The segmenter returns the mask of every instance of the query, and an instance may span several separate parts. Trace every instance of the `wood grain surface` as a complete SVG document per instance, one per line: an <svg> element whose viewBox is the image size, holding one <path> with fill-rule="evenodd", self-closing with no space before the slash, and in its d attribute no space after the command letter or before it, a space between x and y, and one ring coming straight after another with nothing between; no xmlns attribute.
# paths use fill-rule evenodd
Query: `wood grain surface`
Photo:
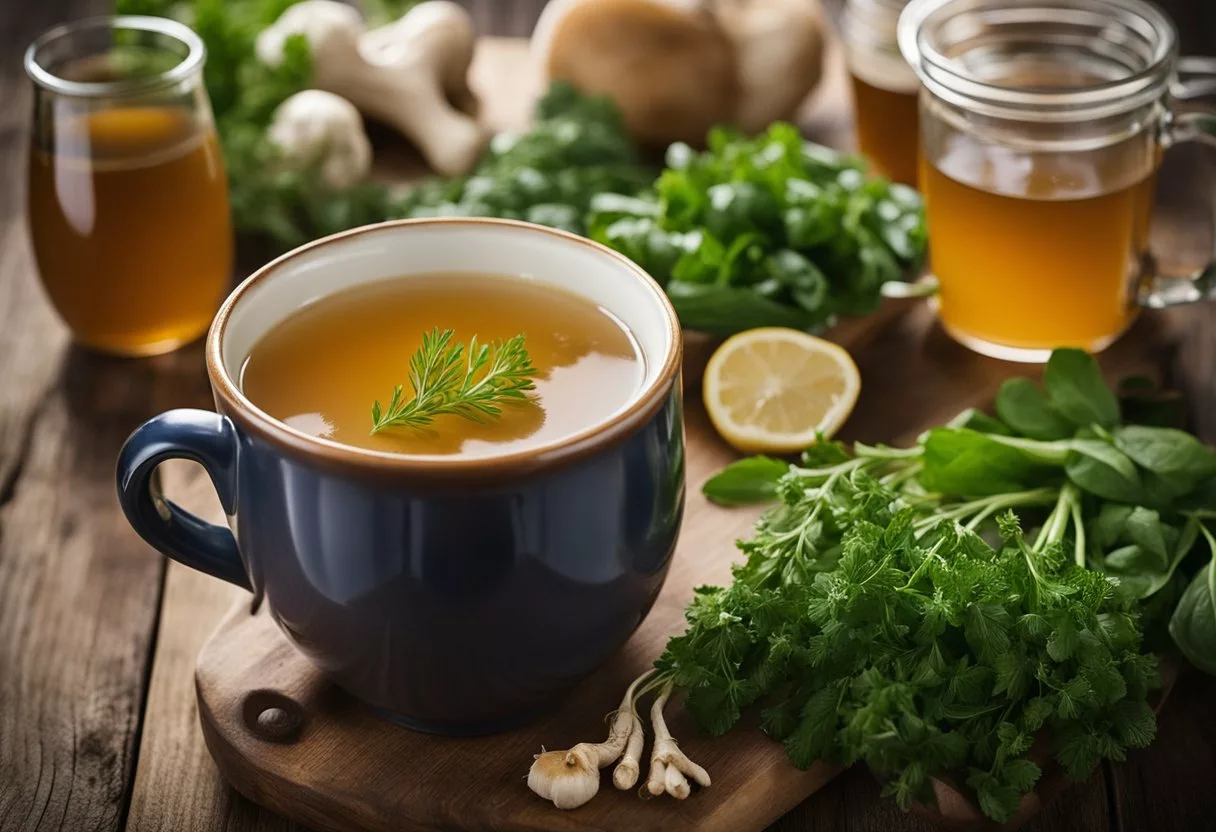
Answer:
<svg viewBox="0 0 1216 832"><path fill-rule="evenodd" d="M24 47L38 32L55 23L105 11L105 0L0 0L0 830L229 830L279 832L302 829L240 797L220 781L198 729L190 670L197 652L237 592L160 559L125 526L112 493L113 457L123 437L148 415L175 406L205 406L209 399L198 346L150 361L114 361L74 349L38 286L24 226L24 175L29 89L19 64ZM1216 682L1192 671L1184 676L1160 720L1158 742L1074 787L1025 828L1039 832L1209 829L1216 815ZM864 379L863 394L844 437L899 443L967 405L986 403L1001 379L1025 369L982 358L952 344L923 306L882 329L856 356ZM1216 315L1209 306L1147 316L1101 360L1112 375L1142 369L1184 390L1194 427L1207 442L1216 441ZM773 825L780 832L923 830L929 826L878 797L879 786L863 769L847 771ZM1214 191L1210 156L1197 151L1172 153L1162 177L1165 192L1190 207L1165 219L1154 236L1181 259L1209 244L1205 202ZM837 145L850 141L846 101L839 72L829 77L800 120L811 136ZM465 0L481 32L524 34L543 3L538 0ZM1216 6L1206 0L1168 0L1187 51L1216 52ZM214 500L195 470L183 465L165 471L167 490L201 511Z"/></svg>

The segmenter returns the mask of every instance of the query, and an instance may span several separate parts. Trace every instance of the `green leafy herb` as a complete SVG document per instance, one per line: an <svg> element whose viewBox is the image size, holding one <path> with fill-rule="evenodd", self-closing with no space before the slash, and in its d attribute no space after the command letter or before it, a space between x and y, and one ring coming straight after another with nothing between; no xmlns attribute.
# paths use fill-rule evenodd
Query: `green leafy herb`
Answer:
<svg viewBox="0 0 1216 832"><path fill-rule="evenodd" d="M687 709L708 732L731 729L747 707L763 699L762 727L783 742L793 763L863 761L889 778L884 792L902 804L933 800L930 778L947 774L969 786L981 810L996 821L1008 820L1039 777L1042 758L1026 756L1037 738L1072 778L1085 778L1100 759L1122 759L1126 748L1150 743L1156 727L1146 694L1158 683L1155 658L1142 645L1161 642L1166 625L1175 645L1199 668L1216 675L1216 453L1189 433L1155 424L1130 424L1091 357L1074 350L1059 350L1047 365L1045 390L1022 378L1008 381L997 397L998 419L969 410L904 450L820 441L784 471L771 458L741 459L705 483L706 496L724 504L778 500L761 518L728 587L703 587L687 610L688 630L671 641L656 667L687 694ZM1139 385L1143 401L1163 400Z"/></svg>
<svg viewBox="0 0 1216 832"><path fill-rule="evenodd" d="M1052 354L1045 369L1044 383L1052 408L1079 427L1086 427L1095 424L1108 428L1118 423L1120 416L1118 400L1103 380L1098 366L1086 352L1076 349L1057 349Z"/></svg>
<svg viewBox="0 0 1216 832"><path fill-rule="evenodd" d="M804 141L794 126L780 122L753 140L721 129L710 132L708 152L698 154L682 143L669 147L666 167L650 193L627 200L605 197L592 200L589 235L633 258L665 286L685 327L725 335L754 326L775 325L815 330L839 314L866 315L878 305L882 283L902 278L920 262L926 245L920 197L908 188L864 175L860 160Z"/></svg>
<svg viewBox="0 0 1216 832"><path fill-rule="evenodd" d="M1201 528L1211 554L1211 560L1196 574L1180 600L1170 621L1169 629L1174 641L1192 663L1208 674L1216 675L1216 575L1216 538L1205 526Z"/></svg>
<svg viewBox="0 0 1216 832"><path fill-rule="evenodd" d="M770 501L776 498L778 481L790 470L787 462L765 456L755 456L738 461L719 472L704 485L705 493L712 493L714 501L722 505L739 505Z"/></svg>
<svg viewBox="0 0 1216 832"><path fill-rule="evenodd" d="M556 83L538 103L532 128L524 132L498 134L471 176L425 183L405 197L398 212L407 217L450 216L489 216L525 220L584 234L584 220L593 197L604 192L627 194L639 193L653 182L653 171L641 165L637 149L626 132L616 106L606 97L583 96L566 83Z"/></svg>
<svg viewBox="0 0 1216 832"><path fill-rule="evenodd" d="M423 335L422 345L410 359L409 381L413 390L413 398L405 399L402 385L396 385L386 408L376 401L372 407L372 434L391 427L423 428L432 424L436 416L450 414L478 422L502 416L502 405L528 401L528 391L535 389L533 378L538 374L524 347L524 334L491 345L479 343L475 335L466 346L452 341L453 331L436 329Z"/></svg>

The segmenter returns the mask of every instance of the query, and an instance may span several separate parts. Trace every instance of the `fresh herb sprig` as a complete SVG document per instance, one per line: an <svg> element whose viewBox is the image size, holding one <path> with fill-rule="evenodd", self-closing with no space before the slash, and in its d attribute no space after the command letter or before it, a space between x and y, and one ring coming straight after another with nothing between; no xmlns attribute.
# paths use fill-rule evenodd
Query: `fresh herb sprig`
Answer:
<svg viewBox="0 0 1216 832"><path fill-rule="evenodd" d="M1052 756L1073 779L1085 778L1100 759L1122 759L1126 749L1150 743L1156 728L1146 695L1159 681L1149 639L1162 646L1166 620L1175 645L1201 670L1216 671L1216 451L1168 424L1170 412L1137 384L1121 398L1106 386L1093 358L1077 350L1056 350L1047 366L1043 389L1022 378L1007 382L998 395L995 417L971 410L923 435L911 449L819 442L795 465L763 457L740 460L705 483L705 494L721 504L779 501L762 516L728 587L702 587L687 612L689 625L658 661L659 678L687 694L686 707L705 729L718 735L734 725L746 707L763 700L762 728L783 741L792 761L803 767L816 760L863 761L888 778L885 792L904 804L933 801L931 778L945 775L969 786L985 815L1007 821L1039 778L1043 760Z"/></svg>
<svg viewBox="0 0 1216 832"><path fill-rule="evenodd" d="M454 330L437 328L423 335L421 347L411 356L409 378L414 396L406 400L402 385L395 386L386 408L377 400L371 408L373 425L371 435L392 427L424 428L430 426L438 415L454 415L479 423L502 416L502 405L528 401L528 392L535 389L534 378L538 374L525 348L523 334L489 344L480 343L474 335L467 345L453 342Z"/></svg>

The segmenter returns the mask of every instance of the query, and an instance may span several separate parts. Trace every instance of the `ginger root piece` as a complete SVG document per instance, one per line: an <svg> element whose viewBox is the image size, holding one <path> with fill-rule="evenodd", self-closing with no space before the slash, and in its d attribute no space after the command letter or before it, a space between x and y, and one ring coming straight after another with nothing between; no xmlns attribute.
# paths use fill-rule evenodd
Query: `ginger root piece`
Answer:
<svg viewBox="0 0 1216 832"><path fill-rule="evenodd" d="M435 170L450 177L471 171L489 139L489 131L475 119L477 103L465 80L473 51L473 33L467 13L455 3L439 0L418 4L398 21L368 32L356 10L336 0L306 0L288 8L273 25L260 33L255 47L260 60L272 66L281 61L286 38L298 33L308 39L313 65L313 85L347 99L363 113L389 125L412 141Z"/></svg>

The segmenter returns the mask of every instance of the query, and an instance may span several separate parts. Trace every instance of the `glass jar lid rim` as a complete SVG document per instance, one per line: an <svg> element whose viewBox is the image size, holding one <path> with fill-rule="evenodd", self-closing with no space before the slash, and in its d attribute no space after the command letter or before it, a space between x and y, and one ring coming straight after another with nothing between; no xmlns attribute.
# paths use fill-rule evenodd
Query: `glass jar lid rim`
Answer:
<svg viewBox="0 0 1216 832"><path fill-rule="evenodd" d="M1102 112L1132 109L1158 96L1166 89L1177 57L1177 33L1171 20L1157 7L1141 0L1092 0L1097 4L1136 15L1160 35L1146 65L1124 77L1066 89L1032 89L1012 87L983 81L960 70L957 63L928 42L922 26L938 11L961 0L911 0L898 23L898 42L904 58L925 86L937 94L960 103L970 100L990 108L1008 108L1012 110L1033 110L1048 118L1055 115L1064 120L1083 120ZM1053 7L1065 11L1081 11L1075 5L1047 0L1006 0L1011 8ZM961 11L991 13L1003 4L991 6L966 5Z"/></svg>
<svg viewBox="0 0 1216 832"><path fill-rule="evenodd" d="M40 87L55 93L84 98L106 97L150 92L172 86L190 77L202 67L206 52L205 45L199 36L185 24L166 18L138 15L104 15L86 18L58 25L44 32L31 43L24 54L24 67L31 80ZM163 35L178 41L186 47L186 55L173 66L161 73L139 78L108 81L75 81L60 77L43 66L39 60L40 53L54 41L78 31L103 27L117 30L131 30Z"/></svg>

